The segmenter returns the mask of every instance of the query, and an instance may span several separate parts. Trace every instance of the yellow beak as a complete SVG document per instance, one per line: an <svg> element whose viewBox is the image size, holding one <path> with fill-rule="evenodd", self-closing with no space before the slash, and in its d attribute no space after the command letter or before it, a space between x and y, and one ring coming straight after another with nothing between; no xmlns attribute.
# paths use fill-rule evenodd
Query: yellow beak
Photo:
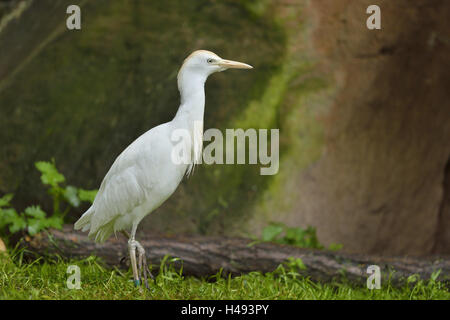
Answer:
<svg viewBox="0 0 450 320"><path fill-rule="evenodd" d="M240 62L229 60L221 59L218 63L219 66L226 68L246 69L251 69L254 68L250 65Z"/></svg>

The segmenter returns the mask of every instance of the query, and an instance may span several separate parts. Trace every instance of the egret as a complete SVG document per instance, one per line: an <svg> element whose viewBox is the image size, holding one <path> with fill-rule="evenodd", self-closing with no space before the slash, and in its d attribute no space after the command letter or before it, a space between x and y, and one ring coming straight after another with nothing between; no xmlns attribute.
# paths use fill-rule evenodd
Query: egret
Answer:
<svg viewBox="0 0 450 320"><path fill-rule="evenodd" d="M141 285L143 274L145 284L148 289L147 273L152 276L146 265L146 257L144 248L135 238L137 227L143 218L157 208L172 195L185 175L189 174L201 159L203 136L203 125L198 130L198 123L203 124L205 102L204 84L209 75L232 68L241 69L252 69L250 65L240 62L223 59L214 53L206 50L197 50L187 57L179 70L177 79L181 102L177 112L172 121L157 126L144 133L125 149L116 159L104 178L92 205L79 219L74 226L76 230L89 231L88 237L98 242L104 242L113 232L131 230L128 242L128 247L135 286ZM173 161L172 153L175 143L172 138L173 131L181 129L186 130L191 138L183 142L190 151L190 158L186 161L181 163ZM137 266L137 258L139 262L139 273Z"/></svg>

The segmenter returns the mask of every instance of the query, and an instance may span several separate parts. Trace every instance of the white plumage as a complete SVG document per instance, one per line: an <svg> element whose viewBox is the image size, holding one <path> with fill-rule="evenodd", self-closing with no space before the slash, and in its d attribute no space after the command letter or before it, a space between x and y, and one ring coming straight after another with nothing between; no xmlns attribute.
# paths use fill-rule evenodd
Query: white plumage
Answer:
<svg viewBox="0 0 450 320"><path fill-rule="evenodd" d="M232 68L248 69L253 67L243 63L222 59L212 52L204 50L199 50L192 53L184 62L178 74L178 86L181 97L181 103L176 115L172 121L162 124L151 129L139 137L118 156L103 180L93 204L80 218L75 224L75 229L89 230L89 237L98 242L103 242L114 232L131 228L131 234L129 245L135 283L139 283L136 267L135 248L145 257L145 252L138 242L134 239L137 226L144 217L162 204L176 189L185 174L192 172L194 166L200 159L202 150L203 120L205 102L204 83L210 74ZM186 130L191 137L189 141L185 141L185 148L191 150L189 161L181 163L174 162L172 157L173 147L181 141L173 141L172 136L175 130Z"/></svg>
<svg viewBox="0 0 450 320"><path fill-rule="evenodd" d="M76 229L90 230L89 237L101 242L107 239L113 232L131 228L134 223L139 223L143 217L163 203L176 189L183 177L188 165L184 164L174 164L171 158L172 145L171 132L175 127L172 121L158 126L146 132L136 140L121 153L115 161L106 175L92 206L75 224Z"/></svg>

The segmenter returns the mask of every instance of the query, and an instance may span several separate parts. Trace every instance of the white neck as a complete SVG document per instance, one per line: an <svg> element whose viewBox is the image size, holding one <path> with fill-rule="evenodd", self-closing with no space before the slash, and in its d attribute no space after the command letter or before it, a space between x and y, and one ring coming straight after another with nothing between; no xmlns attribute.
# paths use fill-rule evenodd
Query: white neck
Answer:
<svg viewBox="0 0 450 320"><path fill-rule="evenodd" d="M188 176L192 172L194 165L201 162L203 139L203 122L205 103L205 97L204 86L207 76L202 75L201 73L192 72L192 70L182 68L178 75L178 87L180 92L181 98L180 106L172 122L178 128L184 128L188 129L192 138L191 142L192 162L187 171Z"/></svg>
<svg viewBox="0 0 450 320"><path fill-rule="evenodd" d="M181 103L174 120L181 117L188 121L192 126L195 121L199 121L203 122L205 102L205 97L204 86L207 76L193 72L188 69L180 70L178 77L178 86L181 97Z"/></svg>

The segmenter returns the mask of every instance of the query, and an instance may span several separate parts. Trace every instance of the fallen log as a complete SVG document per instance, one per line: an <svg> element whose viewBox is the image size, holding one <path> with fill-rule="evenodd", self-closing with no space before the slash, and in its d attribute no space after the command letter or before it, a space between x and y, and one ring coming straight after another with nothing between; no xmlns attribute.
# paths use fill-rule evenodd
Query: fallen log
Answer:
<svg viewBox="0 0 450 320"><path fill-rule="evenodd" d="M382 281L390 278L394 284L407 278L412 275L417 275L422 279L429 279L432 274L440 270L438 281L450 282L450 257L387 257L349 254L320 250L308 249L270 243L254 243L251 239L220 237L186 236L159 236L141 235L138 240L146 248L148 263L153 266L153 270L158 270L161 260L167 255L181 259L175 263L175 267L180 267L182 262L183 274L201 277L213 276L222 269L222 274L238 275L254 271L267 272L272 272L281 264L286 263L291 258L299 258L306 268L298 272L316 281L327 282L344 278L361 284L366 283L368 277L367 268L371 265L376 265L380 267ZM47 256L57 254L64 258L83 258L93 255L100 257L106 265L127 268L128 264L123 257L128 257L127 246L127 239L121 233L102 244L98 244L88 239L86 234L73 230L72 226L65 225L63 230L51 230L22 241L21 246L26 248L28 252L35 256Z"/></svg>

